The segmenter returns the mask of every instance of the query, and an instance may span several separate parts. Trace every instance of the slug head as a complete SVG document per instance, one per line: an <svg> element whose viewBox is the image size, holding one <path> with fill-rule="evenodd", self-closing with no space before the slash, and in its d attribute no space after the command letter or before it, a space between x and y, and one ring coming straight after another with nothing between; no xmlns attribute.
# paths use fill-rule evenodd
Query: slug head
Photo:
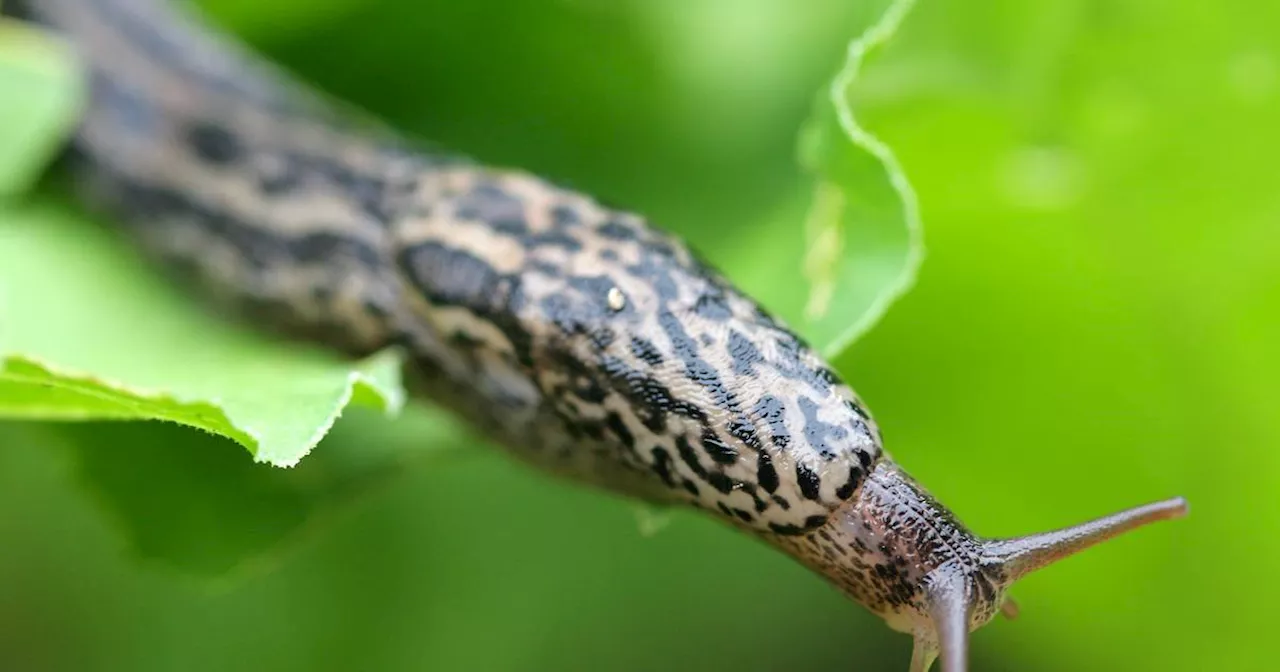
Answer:
<svg viewBox="0 0 1280 672"><path fill-rule="evenodd" d="M868 476L857 495L824 526L791 549L803 561L881 617L894 629L913 635L915 642L910 672L927 672L940 655L943 672L964 672L967 668L968 633L988 623L998 611L1012 618L1018 609L1005 593L1012 584L1025 575L1114 536L1155 521L1180 517L1188 511L1182 497L1145 505L1065 529L1017 538L994 540L974 536L942 505L890 460L882 459Z"/></svg>

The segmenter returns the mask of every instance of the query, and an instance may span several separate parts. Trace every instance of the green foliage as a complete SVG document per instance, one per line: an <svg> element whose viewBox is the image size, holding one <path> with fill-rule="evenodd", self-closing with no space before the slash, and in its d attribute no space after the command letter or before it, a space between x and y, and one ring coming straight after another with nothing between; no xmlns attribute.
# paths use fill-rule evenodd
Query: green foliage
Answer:
<svg viewBox="0 0 1280 672"><path fill-rule="evenodd" d="M293 466L314 447L349 403L376 406L394 414L402 404L398 353L388 351L353 366L325 354L255 338L202 312L200 305L163 283L156 271L104 231L59 209L47 207L8 208L0 235L0 320L0 416L25 420L165 420L218 434L243 444L257 460L282 467Z"/></svg>
<svg viewBox="0 0 1280 672"><path fill-rule="evenodd" d="M391 429L382 414L358 407L343 418L316 453L289 470L271 469L255 463L214 435L192 432L173 424L102 422L28 426L23 430L49 445L62 448L72 457L76 479L124 537L133 555L153 565L223 582L277 567L299 540L316 531L377 488L385 486L404 471L440 454L441 448L456 444L461 429L440 412L415 412Z"/></svg>
<svg viewBox="0 0 1280 672"><path fill-rule="evenodd" d="M857 123L854 112L857 79L866 59L890 40L913 4L912 0L877 0L861 7L868 28L849 43L845 62L830 83L819 92L811 116L802 127L799 140L799 162L815 178L804 215L794 206L784 209L777 227L759 227L742 238L734 254L717 259L730 276L740 279L752 295L787 319L816 349L830 357L838 356L881 317L890 304L912 286L924 250L916 197L892 150Z"/></svg>
<svg viewBox="0 0 1280 672"><path fill-rule="evenodd" d="M25 421L159 420L200 430L240 443L257 462L292 468L320 442L348 405L372 407L393 415L403 406L399 353L390 350L353 365L316 350L272 342L217 319L172 286L123 243L67 205L44 197L39 203L0 205L0 418ZM138 554L190 571L222 573L252 563L366 482L394 471L415 452L406 441L394 442L407 453L364 451L378 457L351 473L314 466L304 475L269 473L213 437L156 426L141 428L88 426L56 430L79 461L82 480L116 518ZM6 24L0 38L0 96L4 96L11 142L0 145L0 172L16 188L30 183L76 117L77 66L60 44L35 30ZM451 437L452 426L444 420L415 439L429 443Z"/></svg>
<svg viewBox="0 0 1280 672"><path fill-rule="evenodd" d="M816 106L815 114L802 131L800 153L802 164L819 175L807 223L808 245L803 267L810 286L802 321L798 321L815 346L832 358L839 355L878 320L893 301L911 288L924 252L917 198L891 149L858 124L854 115L853 88L866 58L889 42L915 1L899 0L885 4L874 24L849 44L846 62Z"/></svg>
<svg viewBox="0 0 1280 672"><path fill-rule="evenodd" d="M890 146L913 180L929 230L929 256L912 291L835 363L874 410L892 454L980 534L1011 535L1049 528L1143 501L1181 493L1193 503L1190 518L1120 539L1030 578L1014 590L1023 615L976 633L974 670L1268 669L1271 610L1280 590L1265 561L1280 552L1280 509L1271 504L1280 481L1280 417L1273 411L1280 372L1280 242L1273 163L1280 146L1280 8L1274 4L1064 0L982 3L925 0L866 69L850 97L858 122ZM909 644L785 557L694 515L676 515L659 535L641 537L630 505L531 475L497 453L460 449L464 438L352 410L298 467L286 471L250 463L233 443L201 444L227 458L225 469L191 461L185 474L152 477L182 486L120 484L113 509L156 511L209 500L228 470L303 478L313 466L372 478L347 492L369 494L332 524L279 570L209 591L149 571L118 552L118 534L68 483L57 457L69 424L0 425L0 666L22 671L327 669L905 670ZM686 236L741 284L795 321L803 318L804 288L793 287L814 180L794 164L796 134L873 4L834 0L545 0L256 2L209 0L215 15L295 71L410 131L496 163L527 167L639 210ZM99 442L76 446L108 464L71 463L83 483L152 478L144 441L103 433ZM227 545L159 525L125 535L159 555L228 559ZM274 502L259 543L292 525L288 502L316 502L302 485L230 487L252 508ZM174 517L245 537L253 534L220 509L234 501ZM158 424L176 455L198 455L199 433ZM414 453L456 463L377 472L383 458Z"/></svg>
<svg viewBox="0 0 1280 672"><path fill-rule="evenodd" d="M66 129L74 122L83 91L70 50L61 42L50 39L16 22L0 17L0 91L5 102L0 107L0 147L3 155L0 159L0 197L12 195L28 188L40 169L57 148Z"/></svg>

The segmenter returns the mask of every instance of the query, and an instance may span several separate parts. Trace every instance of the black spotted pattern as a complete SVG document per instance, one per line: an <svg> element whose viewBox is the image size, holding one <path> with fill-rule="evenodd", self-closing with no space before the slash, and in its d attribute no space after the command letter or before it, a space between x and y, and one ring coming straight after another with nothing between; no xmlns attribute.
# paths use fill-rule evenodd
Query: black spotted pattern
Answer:
<svg viewBox="0 0 1280 672"><path fill-rule="evenodd" d="M90 65L94 94L74 142L82 177L98 186L107 210L171 266L190 272L257 322L284 324L291 334L361 355L394 343L410 351L406 376L415 394L445 405L517 455L558 474L654 501L694 506L767 538L808 561L880 551L860 537L850 543L830 531L842 512L862 501L869 475L882 461L877 426L838 375L800 338L679 241L639 218L525 173L491 169L434 152L420 151L389 133L359 128L265 62L212 40L170 4L89 0L84 3L52 3L35 18L68 30ZM899 564L858 560L826 573L880 586L897 601L906 600L910 573Z"/></svg>

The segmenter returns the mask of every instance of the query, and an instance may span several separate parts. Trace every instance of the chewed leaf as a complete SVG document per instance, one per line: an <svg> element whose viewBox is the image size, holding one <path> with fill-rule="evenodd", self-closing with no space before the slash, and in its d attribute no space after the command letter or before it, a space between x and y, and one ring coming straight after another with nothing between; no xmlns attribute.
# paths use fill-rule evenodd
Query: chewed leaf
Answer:
<svg viewBox="0 0 1280 672"><path fill-rule="evenodd" d="M385 350L360 363L343 362L324 352L269 341L209 315L188 296L169 286L129 247L72 210L47 204L22 206L11 203L0 207L0 419L46 423L2 426L6 444L61 446L71 453L80 482L116 524L134 555L186 573L220 576L260 566L278 557L281 549L355 497L398 473L417 454L461 444L457 427L439 414L405 425L374 421L370 413L349 418L330 436L335 421L350 405L394 413L403 405L400 353ZM75 62L57 40L13 21L0 24L0 196L20 193L33 183L71 127L82 92ZM322 453L294 470L272 468L295 465L324 439ZM236 442L248 449L259 464L236 448ZM165 422L95 422L157 419Z"/></svg>
<svg viewBox="0 0 1280 672"><path fill-rule="evenodd" d="M890 0L869 28L850 43L844 65L821 98L813 117L806 123L800 137L800 160L816 177L806 222L807 246L803 268L810 287L798 328L827 357L834 358L881 318L888 306L911 287L923 255L922 230L915 193L890 148L859 125L853 113L856 81L868 57L891 38L913 4L913 0Z"/></svg>
<svg viewBox="0 0 1280 672"><path fill-rule="evenodd" d="M246 446L260 462L292 467L316 445L349 403L372 406L394 414L403 405L399 353L387 350L354 365L313 349L270 341L210 316L183 294L159 280L153 269L122 243L91 222L51 206L40 205L0 211L0 417L27 420L137 419L175 422L224 436Z"/></svg>
<svg viewBox="0 0 1280 672"><path fill-rule="evenodd" d="M29 187L74 123L83 94L80 76L74 57L66 45L49 35L16 21L0 18L0 109L0 196L13 195Z"/></svg>
<svg viewBox="0 0 1280 672"><path fill-rule="evenodd" d="M878 0L862 8L867 28L849 44L846 62L829 85L820 93L812 115L801 128L798 146L800 163L815 178L811 188L795 194L767 216L771 223L753 228L724 246L732 251L713 260L757 300L784 319L827 359L837 359L841 352L876 323L893 301L911 288L924 251L916 196L891 150L857 123L853 111L859 77L869 55L888 41L912 5L912 0Z"/></svg>

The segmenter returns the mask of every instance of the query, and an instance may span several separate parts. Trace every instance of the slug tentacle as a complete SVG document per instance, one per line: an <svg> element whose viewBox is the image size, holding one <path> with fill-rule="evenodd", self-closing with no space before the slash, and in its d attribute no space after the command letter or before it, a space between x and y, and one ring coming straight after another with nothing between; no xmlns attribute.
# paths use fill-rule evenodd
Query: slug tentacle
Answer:
<svg viewBox="0 0 1280 672"><path fill-rule="evenodd" d="M1007 596L1008 589L1024 575L1115 536L1156 521L1180 517L1188 511L1185 499L1176 498L1138 507L1061 530L1010 539L990 540L973 535L954 515L889 459L879 461L847 507L836 513L827 525L787 549L885 620L892 628L915 638L911 672L926 672L940 656L943 672L966 672L968 633L986 624L998 613L1015 616L1018 608Z"/></svg>
<svg viewBox="0 0 1280 672"><path fill-rule="evenodd" d="M945 565L931 573L925 588L925 597L933 623L933 634L926 630L916 635L917 640L924 638L926 652L933 649L941 653L943 672L965 672L967 665L967 656L970 616L972 609L971 596L973 592L966 577L964 568L956 565ZM930 645L930 635L936 635L936 649Z"/></svg>
<svg viewBox="0 0 1280 672"><path fill-rule="evenodd" d="M1054 531L1004 540L992 540L984 543L983 548L992 564L1000 567L1010 584L1029 573L1111 538L1156 521L1174 519L1185 516L1189 510L1185 498L1178 497L1137 507L1078 525Z"/></svg>

